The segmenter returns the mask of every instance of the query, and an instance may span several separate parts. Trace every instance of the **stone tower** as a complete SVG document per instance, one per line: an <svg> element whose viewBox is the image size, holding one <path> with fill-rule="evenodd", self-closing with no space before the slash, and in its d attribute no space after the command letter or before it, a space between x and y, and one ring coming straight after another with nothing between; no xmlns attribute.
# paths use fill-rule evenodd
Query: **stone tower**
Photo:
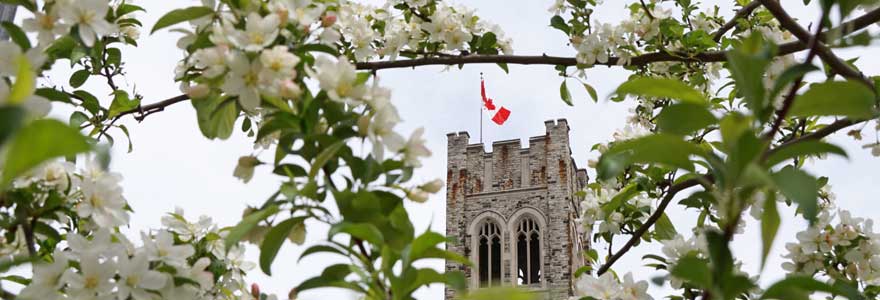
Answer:
<svg viewBox="0 0 880 300"><path fill-rule="evenodd" d="M448 133L447 191L447 204L446 235L455 242L447 243L447 248L470 259L475 264L471 267L450 261L445 262L447 271L459 270L465 274L469 288L489 286L522 286L540 294L541 299L564 300L572 294L575 271L586 263L583 254L590 245L582 228L574 220L580 216L580 200L574 194L582 189L587 181L586 171L577 167L572 159L569 141L569 129L566 119L545 121L546 131L544 135L529 138L529 146L523 149L519 139L493 142L491 152L485 152L483 144L469 144L469 133ZM446 299L454 299L454 292L447 287Z"/></svg>

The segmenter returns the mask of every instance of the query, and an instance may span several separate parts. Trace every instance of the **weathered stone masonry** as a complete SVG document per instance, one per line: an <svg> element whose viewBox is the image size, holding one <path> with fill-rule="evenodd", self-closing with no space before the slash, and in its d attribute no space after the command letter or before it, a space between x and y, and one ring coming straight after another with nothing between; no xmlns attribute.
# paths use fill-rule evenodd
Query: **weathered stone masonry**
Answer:
<svg viewBox="0 0 880 300"><path fill-rule="evenodd" d="M504 285L516 285L516 227L523 218L533 218L540 228L540 268L542 273L540 283L529 285L530 289L543 295L544 299L567 299L572 292L574 272L585 263L582 253L589 247L588 240L575 220L579 215L579 201L574 194L583 188L587 180L586 171L577 167L572 158L569 140L569 129L566 119L545 121L546 135L531 137L527 148L523 148L519 140L495 141L490 152L485 152L483 144L469 144L469 134L465 132L448 134L447 194L447 235L457 242L447 244L447 248L477 262L477 239L479 223L492 222L502 227L501 249L501 280ZM476 266L472 268L447 260L446 267L447 271L458 270L465 274L470 287L479 287ZM446 299L454 299L454 292L447 287Z"/></svg>

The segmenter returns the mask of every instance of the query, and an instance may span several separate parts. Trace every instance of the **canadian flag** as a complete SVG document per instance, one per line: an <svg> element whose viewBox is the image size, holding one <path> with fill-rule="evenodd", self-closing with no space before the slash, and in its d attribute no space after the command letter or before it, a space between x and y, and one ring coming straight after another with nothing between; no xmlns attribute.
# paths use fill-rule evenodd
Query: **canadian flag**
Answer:
<svg viewBox="0 0 880 300"><path fill-rule="evenodd" d="M509 110L502 106L496 110L495 104L493 103L493 99L487 97L486 94L485 85L484 81L481 76L481 95L484 109L492 115L491 120L499 125L503 125L505 121L509 118L511 112Z"/></svg>

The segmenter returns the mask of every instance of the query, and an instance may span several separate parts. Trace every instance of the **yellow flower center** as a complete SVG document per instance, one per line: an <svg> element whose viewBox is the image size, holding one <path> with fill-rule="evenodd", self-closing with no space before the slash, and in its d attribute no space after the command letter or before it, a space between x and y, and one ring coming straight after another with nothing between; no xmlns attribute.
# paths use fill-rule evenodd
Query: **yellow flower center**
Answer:
<svg viewBox="0 0 880 300"><path fill-rule="evenodd" d="M84 287L88 289L93 289L97 287L99 283L99 279L93 276L90 276L85 278L85 282Z"/></svg>
<svg viewBox="0 0 880 300"><path fill-rule="evenodd" d="M126 284L130 286L135 286L137 285L139 281L139 277L135 275L131 275L133 276L129 276L126 280Z"/></svg>

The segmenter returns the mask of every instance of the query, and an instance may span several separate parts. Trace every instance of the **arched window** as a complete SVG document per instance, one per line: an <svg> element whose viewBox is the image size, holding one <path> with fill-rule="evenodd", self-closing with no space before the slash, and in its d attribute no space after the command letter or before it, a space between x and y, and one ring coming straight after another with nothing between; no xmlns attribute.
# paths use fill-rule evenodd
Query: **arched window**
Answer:
<svg viewBox="0 0 880 300"><path fill-rule="evenodd" d="M478 260L479 267L478 271L480 284L481 287L490 286L496 286L501 284L501 232L499 226L493 222L487 221L482 224L479 230L479 237L478 241L479 245Z"/></svg>
<svg viewBox="0 0 880 300"><path fill-rule="evenodd" d="M517 283L520 285L527 285L540 283L542 274L540 256L540 228L533 218L525 217L520 223L515 234L516 240L516 250L517 264L516 268L517 276Z"/></svg>

